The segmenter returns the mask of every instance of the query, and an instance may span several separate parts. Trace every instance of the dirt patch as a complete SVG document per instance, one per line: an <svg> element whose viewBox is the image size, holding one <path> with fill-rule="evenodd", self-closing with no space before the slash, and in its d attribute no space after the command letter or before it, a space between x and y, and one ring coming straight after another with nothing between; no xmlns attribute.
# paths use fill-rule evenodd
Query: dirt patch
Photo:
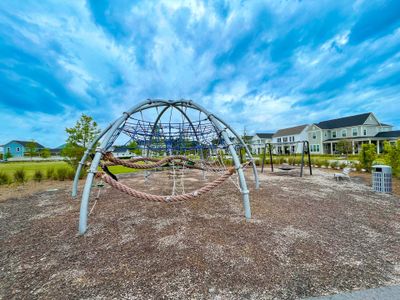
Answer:
<svg viewBox="0 0 400 300"><path fill-rule="evenodd" d="M394 195L375 194L363 181L335 182L331 174L321 170L314 170L314 176L300 177L271 174L260 174L261 188L254 191L252 181L247 180L250 188L253 219L249 222L244 221L240 193L230 180L206 196L189 202L164 204L147 202L129 197L109 187L105 187L89 219L89 229L86 235L78 236L79 201L70 199L70 190L66 187L53 191L44 191L20 197L14 197L0 203L0 298L98 299L121 298L171 298L175 299L200 298L214 298L293 299L400 283L400 217L399 198ZM156 174L151 181L145 181L141 174L120 176L125 184L164 195L171 192L167 174ZM188 178L187 185L196 188L204 183L200 175L193 172L193 178Z"/></svg>

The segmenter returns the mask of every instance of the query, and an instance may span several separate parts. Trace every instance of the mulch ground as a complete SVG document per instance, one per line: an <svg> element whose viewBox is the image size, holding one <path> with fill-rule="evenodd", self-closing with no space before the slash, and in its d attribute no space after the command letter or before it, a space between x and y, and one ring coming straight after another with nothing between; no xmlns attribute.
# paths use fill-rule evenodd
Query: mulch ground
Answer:
<svg viewBox="0 0 400 300"><path fill-rule="evenodd" d="M147 202L129 197L109 187L105 187L89 219L89 230L84 236L78 236L79 201L70 199L70 190L62 187L56 191L45 191L0 202L0 298L89 299L140 299L145 298L194 299L211 298L295 299L400 283L400 200L398 196L373 193L360 176L351 181L335 182L331 174L321 170L315 170L314 175L301 178L283 172L260 174L261 188L255 191L248 173L253 219L245 223L240 194L230 180L206 196L189 202L164 204ZM141 190L153 193L166 193L170 187L167 174L153 174L147 183L140 174L122 177L122 181ZM197 187L203 184L199 173L185 179L185 187Z"/></svg>

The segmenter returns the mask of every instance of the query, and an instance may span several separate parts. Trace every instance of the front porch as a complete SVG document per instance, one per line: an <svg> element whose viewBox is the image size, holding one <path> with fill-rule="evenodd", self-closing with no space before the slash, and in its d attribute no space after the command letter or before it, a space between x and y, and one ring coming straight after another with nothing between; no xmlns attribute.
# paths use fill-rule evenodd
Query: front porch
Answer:
<svg viewBox="0 0 400 300"><path fill-rule="evenodd" d="M377 152L380 155L383 151L384 141L386 141L386 139L373 138L359 138L357 139L345 139L352 143L351 151L353 155L358 154L361 150L363 144L373 144L376 146ZM337 140L330 140L323 142L323 150L324 154L337 154L337 145L340 141L339 139Z"/></svg>

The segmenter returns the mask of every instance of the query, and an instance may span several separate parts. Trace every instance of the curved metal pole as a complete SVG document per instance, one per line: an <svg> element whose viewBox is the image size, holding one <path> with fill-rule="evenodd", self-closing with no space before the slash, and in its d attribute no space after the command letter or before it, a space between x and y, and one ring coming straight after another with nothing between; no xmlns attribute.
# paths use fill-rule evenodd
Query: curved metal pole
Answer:
<svg viewBox="0 0 400 300"><path fill-rule="evenodd" d="M82 196L81 204L80 208L79 229L79 234L84 234L87 229L88 209L90 193L94 177L97 171L98 166L103 152L109 141L115 132L126 119L139 108L146 104L150 104L153 102L151 100L147 100L140 103L132 108L128 112L124 112L123 116L122 116L115 121L111 127L107 132L99 148L96 149L96 153L92 161L85 184Z"/></svg>
<svg viewBox="0 0 400 300"><path fill-rule="evenodd" d="M104 135L111 127L114 123L111 123L95 138L87 148L84 153L79 164L75 173L74 179L72 187L72 197L75 198L77 194L79 178L82 170L82 168L88 157L93 148Z"/></svg>
<svg viewBox="0 0 400 300"><path fill-rule="evenodd" d="M247 221L251 219L251 210L249 196L249 190L248 190L244 174L243 169L234 147L226 131L227 127L223 128L218 121L213 115L209 115L209 120L214 123L216 127L220 132L226 143L230 152L235 165L235 168L238 174L239 178L240 189L243 199L243 204L245 212L245 216Z"/></svg>
<svg viewBox="0 0 400 300"><path fill-rule="evenodd" d="M244 142L242 138L236 133L236 131L220 118L212 114L206 110L206 109L190 100L189 104L204 112L208 115L211 115L233 133L240 143L244 145L245 149L246 152L252 162L253 173L256 187L257 190L259 187L259 182L257 170L254 160L250 151L247 146Z"/></svg>

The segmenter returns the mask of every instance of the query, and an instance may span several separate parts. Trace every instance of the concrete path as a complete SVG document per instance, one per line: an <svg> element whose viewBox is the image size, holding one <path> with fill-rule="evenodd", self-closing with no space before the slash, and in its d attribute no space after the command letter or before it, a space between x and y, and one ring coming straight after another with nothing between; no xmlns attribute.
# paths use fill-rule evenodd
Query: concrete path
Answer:
<svg viewBox="0 0 400 300"><path fill-rule="evenodd" d="M400 286L398 285L396 286L392 286L363 290L347 293L327 296L307 298L309 300L400 300Z"/></svg>

